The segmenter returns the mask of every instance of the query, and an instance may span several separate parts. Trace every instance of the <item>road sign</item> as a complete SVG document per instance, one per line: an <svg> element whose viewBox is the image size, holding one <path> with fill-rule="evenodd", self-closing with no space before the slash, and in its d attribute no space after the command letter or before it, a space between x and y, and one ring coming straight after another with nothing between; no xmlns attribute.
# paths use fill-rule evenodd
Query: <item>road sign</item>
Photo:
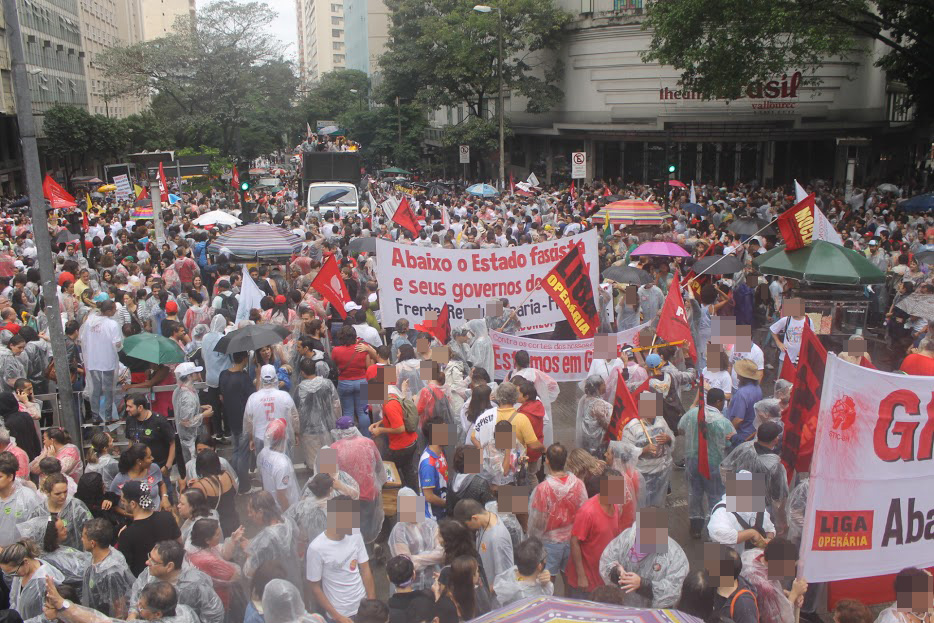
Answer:
<svg viewBox="0 0 934 623"><path fill-rule="evenodd" d="M459 162L462 164L470 164L470 149L469 145L459 145Z"/></svg>
<svg viewBox="0 0 934 623"><path fill-rule="evenodd" d="M582 179L586 178L586 152L572 152L572 160L571 175L572 179Z"/></svg>

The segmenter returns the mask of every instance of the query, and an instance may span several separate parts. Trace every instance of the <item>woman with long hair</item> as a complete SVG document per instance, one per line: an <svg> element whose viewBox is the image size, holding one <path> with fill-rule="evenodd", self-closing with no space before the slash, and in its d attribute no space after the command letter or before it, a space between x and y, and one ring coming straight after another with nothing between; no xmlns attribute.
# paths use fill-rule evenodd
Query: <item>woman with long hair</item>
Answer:
<svg viewBox="0 0 934 623"><path fill-rule="evenodd" d="M277 502L271 493L262 491L250 497L247 507L247 513L252 523L261 528L245 548L247 558L243 568L245 576L252 577L258 567L267 560L279 560L288 573L288 579L297 586L301 584L302 574L296 544L299 539L298 529L292 520L282 516L279 511Z"/></svg>
<svg viewBox="0 0 934 623"><path fill-rule="evenodd" d="M45 514L30 519L18 525L22 538L34 541L41 548L40 560L51 565L64 575L66 583L76 587L81 585L84 574L91 562L90 554L66 545L69 533L68 527L63 519Z"/></svg>
<svg viewBox="0 0 934 623"><path fill-rule="evenodd" d="M122 490L125 484L132 480L143 482L149 485L153 492L157 491L159 495L155 496L153 511L161 510L163 502L168 500L166 485L162 477L162 473L157 464L154 463L150 448L144 444L134 443L121 453L118 463L118 473L114 478L110 487L111 492L118 495L122 495Z"/></svg>
<svg viewBox="0 0 934 623"><path fill-rule="evenodd" d="M484 587L477 558L465 554L454 559L449 566L444 568L438 578L439 594L436 605L440 623L456 623L460 621L467 621L491 611L490 594Z"/></svg>
<svg viewBox="0 0 934 623"><path fill-rule="evenodd" d="M450 519L444 519L439 522L438 529L440 543L444 551L443 564L449 566L456 557L465 555L479 557L474 543L476 543L470 532L463 523Z"/></svg>
<svg viewBox="0 0 934 623"><path fill-rule="evenodd" d="M39 559L41 551L38 545L32 539L23 539L5 547L0 552L0 569L12 578L10 590L10 608L17 611L24 621L34 617L39 618L43 613L46 590L46 578L50 577L57 585L65 580L63 574L53 567Z"/></svg>
<svg viewBox="0 0 934 623"><path fill-rule="evenodd" d="M94 434L90 441L90 446L86 452L86 473L96 472L101 474L105 488L109 487L119 470L117 457L113 455L114 447L113 437L108 433L103 431Z"/></svg>
<svg viewBox="0 0 934 623"><path fill-rule="evenodd" d="M84 503L72 496L68 496L68 479L61 473L49 475L42 483L40 491L46 495L43 503L33 509L27 518L42 517L51 517L64 520L67 530L67 536L61 543L76 549L81 549L81 534L84 524L93 517Z"/></svg>
<svg viewBox="0 0 934 623"><path fill-rule="evenodd" d="M193 525L198 520L204 518L219 520L219 513L208 504L206 496L201 490L189 488L180 494L178 503L172 511L180 525L183 544L188 545Z"/></svg>
<svg viewBox="0 0 934 623"><path fill-rule="evenodd" d="M39 474L39 462L45 457L54 457L60 461L62 468L62 473L77 481L81 477L83 470L80 451L71 441L70 435L61 427L53 427L43 432L43 451L29 464L33 474Z"/></svg>
<svg viewBox="0 0 934 623"><path fill-rule="evenodd" d="M238 529L225 543L218 520L207 518L199 518L193 525L190 536L190 546L186 547L189 562L212 579L213 587L223 604L230 621L240 620L246 605L246 598L238 583L242 576L241 568L232 561L244 540L242 528Z"/></svg>
<svg viewBox="0 0 934 623"><path fill-rule="evenodd" d="M195 460L196 468L200 478L191 483L190 489L200 491L205 495L207 505L217 511L220 516L220 524L225 534L229 536L240 526L240 521L236 507L237 484L228 472L224 471L217 453L213 450L209 449L200 451Z"/></svg>
<svg viewBox="0 0 934 623"><path fill-rule="evenodd" d="M344 325L337 333L331 355L338 369L338 390L343 416L352 417L361 433L366 436L370 435L369 430L370 420L366 411L367 403L366 389L367 385L366 371L371 362L370 352L374 352L372 347L358 341L356 332L352 326Z"/></svg>

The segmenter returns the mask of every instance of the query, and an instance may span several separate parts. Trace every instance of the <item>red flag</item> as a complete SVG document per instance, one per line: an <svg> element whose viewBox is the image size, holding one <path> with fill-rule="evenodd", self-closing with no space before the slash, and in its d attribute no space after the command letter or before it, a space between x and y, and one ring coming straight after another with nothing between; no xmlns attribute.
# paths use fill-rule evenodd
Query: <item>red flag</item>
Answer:
<svg viewBox="0 0 934 623"><path fill-rule="evenodd" d="M870 369L878 369L867 357L866 355L862 355L859 364L862 367Z"/></svg>
<svg viewBox="0 0 934 623"><path fill-rule="evenodd" d="M418 235L421 229L416 216L409 202L408 197L404 197L395 211L392 217L393 221L416 236Z"/></svg>
<svg viewBox="0 0 934 623"><path fill-rule="evenodd" d="M515 194L515 188L514 177L512 172L510 172L510 190L511 194Z"/></svg>
<svg viewBox="0 0 934 623"><path fill-rule="evenodd" d="M783 360L779 375L779 378L794 383L797 372L795 364L791 361L790 357L786 355Z"/></svg>
<svg viewBox="0 0 934 623"><path fill-rule="evenodd" d="M239 175L238 171L235 166L233 169L231 184L233 187L239 191L240 186Z"/></svg>
<svg viewBox="0 0 934 623"><path fill-rule="evenodd" d="M785 251L797 250L811 243L814 231L814 218L815 196L813 192L804 199L778 217L777 224L785 243Z"/></svg>
<svg viewBox="0 0 934 623"><path fill-rule="evenodd" d="M149 195L148 190L146 187L142 187L140 193L138 194L136 199L137 201L149 199Z"/></svg>
<svg viewBox="0 0 934 623"><path fill-rule="evenodd" d="M442 344L447 344L450 339L450 332L451 330L449 305L446 303L435 320L424 319L423 323L415 325L415 329L425 332L433 336Z"/></svg>
<svg viewBox="0 0 934 623"><path fill-rule="evenodd" d="M608 186L605 186L604 189L603 196L606 197L610 196L611 195L610 190Z"/></svg>
<svg viewBox="0 0 934 623"><path fill-rule="evenodd" d="M680 282L679 276L676 272L669 288L668 294L662 309L656 332L659 337L669 342L684 340L690 345L690 356L696 361L697 355L679 286Z"/></svg>
<svg viewBox="0 0 934 623"><path fill-rule="evenodd" d="M710 479L710 470L707 439L706 406L706 400L703 376L702 370L698 370L698 389L699 393L697 411L697 433L698 437L697 441L698 453L698 472L706 479Z"/></svg>
<svg viewBox="0 0 934 623"><path fill-rule="evenodd" d="M681 287L690 287L695 298L700 301L702 285L708 280L708 275L702 275L698 278L692 267L681 281ZM701 259L711 252L713 246L712 244L707 246L706 250L697 259Z"/></svg>
<svg viewBox="0 0 934 623"><path fill-rule="evenodd" d="M320 293L337 309L341 317L346 317L345 304L351 301L347 291L346 285L341 276L337 261L332 254L325 262L318 274L311 283L311 286Z"/></svg>
<svg viewBox="0 0 934 623"><path fill-rule="evenodd" d="M49 175L47 174L43 182L43 191L45 198L49 200L51 204L51 209L60 209L70 207L77 207L77 203L74 197L70 194Z"/></svg>
<svg viewBox="0 0 934 623"><path fill-rule="evenodd" d="M593 337L600 323L588 267L584 260L581 243L573 246L545 277L540 286L549 293L561 310L577 336L582 339Z"/></svg>
<svg viewBox="0 0 934 623"><path fill-rule="evenodd" d="M577 194L576 196L575 183L573 179L570 186L570 194L572 199L576 199Z"/></svg>
<svg viewBox="0 0 934 623"><path fill-rule="evenodd" d="M169 195L167 181L162 162L160 162L159 167L158 178L160 194L160 201L164 204L169 204Z"/></svg>
<svg viewBox="0 0 934 623"><path fill-rule="evenodd" d="M781 459L786 469L790 483L795 472L809 472L815 439L816 425L827 353L808 323L804 324L801 340L801 345L793 388L789 404L783 412L784 438L782 446Z"/></svg>
<svg viewBox="0 0 934 623"><path fill-rule="evenodd" d="M611 418L604 438L605 442L621 440L623 430L628 422L639 417L638 408L635 398L638 394L648 389L648 379L634 393L630 392L622 375L622 371L618 368L618 374Z"/></svg>

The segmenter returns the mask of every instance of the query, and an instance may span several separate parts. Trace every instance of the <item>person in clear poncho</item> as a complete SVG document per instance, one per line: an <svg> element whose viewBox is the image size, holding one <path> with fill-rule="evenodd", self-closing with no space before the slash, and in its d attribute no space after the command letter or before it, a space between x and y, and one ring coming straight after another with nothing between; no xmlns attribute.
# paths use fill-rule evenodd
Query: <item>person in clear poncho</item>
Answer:
<svg viewBox="0 0 934 623"><path fill-rule="evenodd" d="M598 457L605 453L605 438L612 414L612 405L602 398L605 393L605 383L602 377L597 375L592 375L586 379L584 387L584 396L578 404L576 421L575 440L575 445Z"/></svg>
<svg viewBox="0 0 934 623"><path fill-rule="evenodd" d="M795 623L795 602L802 598L807 587L807 583L802 579L795 579L787 596L783 586L784 581L794 578L795 566L798 556L798 549L790 541L779 537L771 541L764 549L754 548L741 553L742 568L740 575L755 591L760 621L766 621L770 623Z"/></svg>
<svg viewBox="0 0 934 623"><path fill-rule="evenodd" d="M467 325L465 324L451 329L451 338L448 345L452 356L456 355L460 360L470 365L472 364L470 343L470 332Z"/></svg>
<svg viewBox="0 0 934 623"><path fill-rule="evenodd" d="M625 593L623 605L636 607L669 608L676 604L680 596L682 584L689 571L689 561L678 543L668 536L667 515L666 510L653 507L640 510L634 525L625 530L607 545L599 561L599 573L604 582L612 586L619 586Z"/></svg>
<svg viewBox="0 0 934 623"><path fill-rule="evenodd" d="M284 580L278 579L272 579L265 587L262 598L262 603L265 623L324 623L325 619L321 615L308 613L305 607L301 592L296 586Z"/></svg>
<svg viewBox="0 0 934 623"><path fill-rule="evenodd" d="M83 545L92 558L86 573L81 577L81 604L117 618L123 618L127 616L129 604L128 599L131 588L136 579L130 570L122 553L110 546L115 534L113 526L108 520L98 518L87 523L82 536Z"/></svg>
<svg viewBox="0 0 934 623"><path fill-rule="evenodd" d="M353 424L353 419L345 416L340 418L332 434L335 440L331 447L336 451L337 465L338 469L345 471L355 480L359 488L360 514L360 529L365 543L372 543L378 535L381 528L384 516L381 500L381 489L387 478L380 453L372 439L362 436Z"/></svg>
<svg viewBox="0 0 934 623"><path fill-rule="evenodd" d="M672 450L673 435L665 420L661 415L662 407L661 397L649 392L645 392L639 395L639 403L640 417L630 420L623 429L622 440L640 449L640 455L637 466L645 482L645 497L647 505L663 507L665 503L673 465Z"/></svg>
<svg viewBox="0 0 934 623"><path fill-rule="evenodd" d="M355 479L344 470L339 469L337 462L337 453L331 446L323 446L318 454L314 466L314 474L326 473L331 476L333 483L332 489L328 496L329 499L339 495L343 495L355 500L360 498L360 488ZM302 491L302 499L314 494L311 488L311 479L309 479Z"/></svg>
<svg viewBox="0 0 934 623"><path fill-rule="evenodd" d="M202 357L204 364L205 381L210 391L216 392L219 382L219 376L221 372L231 367L232 361L231 355L215 351L216 345L224 335L228 320L221 314L215 314L211 320L209 332L202 338L201 345Z"/></svg>
<svg viewBox="0 0 934 623"><path fill-rule="evenodd" d="M741 443L720 463L721 477L725 483L732 475L744 470L754 474L763 474L765 482L765 498L766 506L780 534L784 534L786 527L785 507L789 492L787 474L777 451L782 428L778 422L771 421L763 424L756 432L756 440Z"/></svg>
<svg viewBox="0 0 934 623"><path fill-rule="evenodd" d="M413 396L418 394L425 386L425 382L422 378L421 370L422 360L416 357L415 350L410 344L404 344L400 347L398 356L399 360L395 367L397 376L396 386L401 388L404 381L408 380L409 393Z"/></svg>
<svg viewBox="0 0 934 623"><path fill-rule="evenodd" d="M299 555L296 546L299 540L298 528L292 520L281 516L274 497L265 491L252 495L247 506L247 513L251 521L262 529L244 547L247 557L243 567L244 576L252 578L259 566L267 560L277 560L282 564L290 581L300 585L303 577Z"/></svg>
<svg viewBox="0 0 934 623"><path fill-rule="evenodd" d="M543 443L546 448L554 442L552 412L552 404L559 396L560 388L557 382L549 375L530 366L530 357L527 351L516 351L514 359L517 368L511 375L522 377L534 384L538 399L542 402L545 412L543 420Z"/></svg>
<svg viewBox="0 0 934 623"><path fill-rule="evenodd" d="M755 416L755 428L759 429L765 422L770 421L782 424L781 414L782 410L780 400L776 398L766 398L759 401L754 404Z"/></svg>
<svg viewBox="0 0 934 623"><path fill-rule="evenodd" d="M470 347L470 355L468 360L472 362L473 366L482 368L490 374L491 378L495 376L495 372L494 353L491 339L488 332L487 325L484 319L480 318L468 321L467 327L472 335L472 339Z"/></svg>
<svg viewBox="0 0 934 623"><path fill-rule="evenodd" d="M805 478L798 483L788 496L786 507L786 514L788 529L787 538L794 543L799 544L801 540L808 496L809 492L809 479Z"/></svg>
<svg viewBox="0 0 934 623"><path fill-rule="evenodd" d="M498 500L494 500L484 504L484 509L489 512L496 514L509 533L514 550L526 537L525 531L514 513L505 511L500 511L498 507Z"/></svg>
<svg viewBox="0 0 934 623"><path fill-rule="evenodd" d="M459 416L470 393L470 369L466 359L462 358L461 354L453 351L449 353L450 359L443 369L445 378L444 391L449 401L452 412L459 421Z"/></svg>
<svg viewBox="0 0 934 623"><path fill-rule="evenodd" d="M175 374L178 384L172 395L172 402L178 435L182 447L184 462L188 461L195 456L195 441L201 430L205 416L210 417L210 407L202 409L198 392L193 386L202 368L189 362L183 362L176 367Z"/></svg>
<svg viewBox="0 0 934 623"><path fill-rule="evenodd" d="M416 575L412 586L413 590L431 589L436 574L439 570L445 553L438 540L438 525L436 521L425 517L424 504L412 489L403 486L398 493L398 521L393 527L388 539L388 545L391 556L404 555L412 561Z"/></svg>
<svg viewBox="0 0 934 623"><path fill-rule="evenodd" d="M297 547L298 551L305 551L312 540L326 530L327 522L327 502L331 497L334 487L334 481L331 475L326 473L319 473L310 479L306 485L307 494L297 503L289 507L284 516L293 521L298 528L300 539Z"/></svg>
<svg viewBox="0 0 934 623"><path fill-rule="evenodd" d="M35 517L19 525L19 529L23 538L33 540L41 549L39 559L57 569L64 577L64 582L80 588L85 573L91 562L90 554L62 544L68 533L64 520L59 519L54 522L48 514L42 517Z"/></svg>
<svg viewBox="0 0 934 623"><path fill-rule="evenodd" d="M41 620L46 592L46 577L51 578L54 583L64 582L64 577L56 568L40 560L40 547L30 539L24 539L5 547L0 553L0 569L12 579L10 586L10 608L17 611L25 622L33 619L37 622Z"/></svg>
<svg viewBox="0 0 934 623"><path fill-rule="evenodd" d="M625 484L624 493L621 500L618 504L623 510L624 517L631 521L635 519L637 510L646 505L645 498L646 492L644 479L637 466L640 453L640 449L624 441L610 441L605 457L608 465L619 472L623 476Z"/></svg>
<svg viewBox="0 0 934 623"><path fill-rule="evenodd" d="M84 524L94 517L81 500L68 495L69 482L65 476L59 473L50 475L42 484L41 491L46 495L46 499L36 506L26 518L31 519L38 517L46 519L53 513L60 519L64 521L66 527L66 536L60 543L77 549L81 547L81 534Z"/></svg>
<svg viewBox="0 0 934 623"><path fill-rule="evenodd" d="M302 379L298 386L296 404L299 416L299 434L304 453L305 464L310 466L315 464L318 451L332 442L331 431L336 425L336 421L341 415L341 406L339 397L335 387L328 377L330 367L323 360L315 361L304 357L299 365L300 372Z"/></svg>

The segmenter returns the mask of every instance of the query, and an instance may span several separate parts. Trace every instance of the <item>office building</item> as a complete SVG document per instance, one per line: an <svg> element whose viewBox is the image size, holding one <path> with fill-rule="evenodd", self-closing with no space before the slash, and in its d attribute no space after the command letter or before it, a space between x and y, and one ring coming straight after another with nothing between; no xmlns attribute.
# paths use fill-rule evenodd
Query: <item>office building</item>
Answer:
<svg viewBox="0 0 934 623"><path fill-rule="evenodd" d="M195 0L140 0L142 5L142 18L143 28L142 33L144 40L152 40L169 34L173 30L178 17L187 16L194 22L196 14L196 5Z"/></svg>
<svg viewBox="0 0 934 623"><path fill-rule="evenodd" d="M364 71L371 77L378 72L378 61L386 47L390 22L389 12L383 0L345 0L344 8L345 22L346 68Z"/></svg>
<svg viewBox="0 0 934 623"><path fill-rule="evenodd" d="M134 96L117 95L115 85L97 60L100 55L113 47L121 47L141 42L144 38L143 0L80 0L80 21L85 53L85 65L88 88L88 103L89 113L121 118L141 112L149 104L146 99Z"/></svg>
<svg viewBox="0 0 934 623"><path fill-rule="evenodd" d="M346 67L345 50L345 36L344 5L342 0L296 0L297 32L299 55L299 72L302 85L308 85L318 81L323 74Z"/></svg>

